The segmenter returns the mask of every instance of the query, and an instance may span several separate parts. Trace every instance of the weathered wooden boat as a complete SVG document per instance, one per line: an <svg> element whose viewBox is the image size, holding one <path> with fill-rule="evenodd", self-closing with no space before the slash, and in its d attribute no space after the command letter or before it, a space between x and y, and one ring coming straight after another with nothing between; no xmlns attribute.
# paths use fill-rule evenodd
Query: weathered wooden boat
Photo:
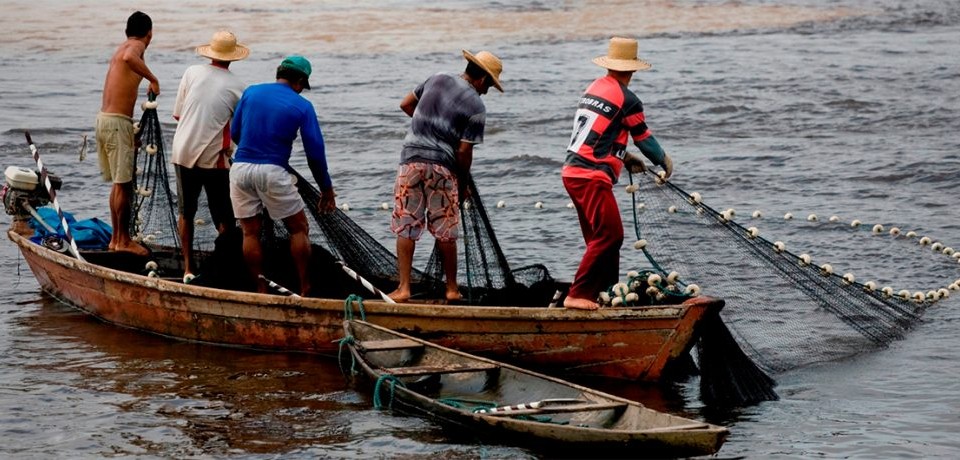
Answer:
<svg viewBox="0 0 960 460"><path fill-rule="evenodd" d="M626 308L610 308L592 312L543 307L513 306L437 305L410 303L396 304L379 301L345 302L352 281L343 284L343 271L328 272L319 264L314 283L336 288L322 298L260 294L227 289L222 284L204 285L182 283L179 278L150 277L144 274L145 262L158 265L160 271L180 275L182 255L156 247L149 259L122 253L102 251L82 251L69 255L58 237L49 244L37 244L26 237L34 233L27 223L35 209L49 202L33 171L25 170L6 175L8 187L4 187L3 202L8 213L14 216L8 236L16 244L43 290L64 302L110 323L181 339L270 350L333 353L341 333L343 316L362 312L369 321L446 346L552 372L591 375L634 380L657 380L674 361L686 363L703 316L720 311L723 301L706 297L691 298L680 304ZM228 267L245 274L239 249L224 248L227 260L210 273L224 273ZM246 276L225 276L235 283Z"/></svg>
<svg viewBox="0 0 960 460"><path fill-rule="evenodd" d="M676 305L602 309L594 312L553 308L463 306L457 305L392 304L371 300L363 301L366 320L395 330L424 338L441 345L553 373L587 375L633 380L658 380L671 362L688 359L701 318L722 308L722 300L700 296ZM94 263L95 254L87 253L84 261L35 243L12 228L7 237L16 244L43 290L58 299L107 322L175 338L269 350L334 353L346 311L343 299L303 298L224 290L184 284L176 280L150 277ZM33 233L21 222L13 222L22 232ZM357 311L357 304L346 307Z"/></svg>
<svg viewBox="0 0 960 460"><path fill-rule="evenodd" d="M378 407L389 406L409 413L424 414L441 422L468 427L471 433L488 435L497 442L518 443L565 455L652 457L675 457L713 454L719 450L729 432L723 427L652 410L639 403L503 363L463 353L362 321L344 321L344 344L349 347L353 364L374 381L374 402Z"/></svg>

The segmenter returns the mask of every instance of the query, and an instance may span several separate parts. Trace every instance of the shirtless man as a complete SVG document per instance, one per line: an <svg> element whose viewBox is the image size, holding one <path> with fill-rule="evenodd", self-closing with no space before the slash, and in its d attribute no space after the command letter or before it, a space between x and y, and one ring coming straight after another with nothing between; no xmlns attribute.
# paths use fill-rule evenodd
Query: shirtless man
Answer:
<svg viewBox="0 0 960 460"><path fill-rule="evenodd" d="M148 255L148 249L132 241L129 233L134 165L135 138L132 117L140 82L145 78L149 81L148 92L158 95L160 91L158 80L144 62L144 53L152 38L152 20L144 13L137 11L128 18L126 29L127 39L117 49L111 58L104 84L101 108L96 120L96 135L100 165L104 180L113 182L109 200L113 233L109 246L109 250L129 252L140 255Z"/></svg>

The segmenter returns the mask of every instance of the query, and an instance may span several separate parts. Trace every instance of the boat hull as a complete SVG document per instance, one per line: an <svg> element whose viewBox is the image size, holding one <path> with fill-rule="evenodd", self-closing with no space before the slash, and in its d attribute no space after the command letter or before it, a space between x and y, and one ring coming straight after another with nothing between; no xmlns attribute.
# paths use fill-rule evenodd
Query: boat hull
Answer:
<svg viewBox="0 0 960 460"><path fill-rule="evenodd" d="M498 442L532 446L547 456L579 457L586 458L621 456L652 458L682 457L714 454L719 450L730 431L723 427L653 410L636 402L503 363L474 356L359 321L347 321L344 326L353 358L351 362L374 382L374 404L428 417L473 436L485 436ZM508 407L492 414L491 406Z"/></svg>
<svg viewBox="0 0 960 460"><path fill-rule="evenodd" d="M697 327L704 315L721 310L722 300L699 296L678 305L635 308L609 308L591 312L558 308L499 307L393 304L370 300L362 302L362 315L370 322L450 348L555 373L635 380L658 380L669 363L686 355L696 336ZM12 230L7 235L18 246L43 290L56 298L109 323L181 339L269 350L323 353L336 353L344 316L361 316L359 305L335 299L300 298L222 290L196 286L114 270L80 260L35 244Z"/></svg>

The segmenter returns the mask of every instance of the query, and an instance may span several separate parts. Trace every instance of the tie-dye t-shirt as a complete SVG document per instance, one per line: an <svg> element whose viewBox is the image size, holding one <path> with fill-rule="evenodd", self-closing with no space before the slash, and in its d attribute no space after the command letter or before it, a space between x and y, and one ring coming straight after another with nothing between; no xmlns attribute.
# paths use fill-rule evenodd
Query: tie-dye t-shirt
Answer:
<svg viewBox="0 0 960 460"><path fill-rule="evenodd" d="M400 164L419 162L441 164L456 173L455 152L461 141L477 144L482 143L485 123L485 107L477 91L468 82L458 75L447 73L439 73L432 76L413 91L418 100L409 130L404 140Z"/></svg>

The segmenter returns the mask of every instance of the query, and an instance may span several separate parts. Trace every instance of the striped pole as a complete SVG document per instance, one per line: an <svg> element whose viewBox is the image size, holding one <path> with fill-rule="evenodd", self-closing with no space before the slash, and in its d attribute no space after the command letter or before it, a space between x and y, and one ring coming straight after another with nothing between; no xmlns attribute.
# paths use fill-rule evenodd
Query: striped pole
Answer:
<svg viewBox="0 0 960 460"><path fill-rule="evenodd" d="M556 290L548 306L548 308L557 308L559 303L559 301L564 291L560 290Z"/></svg>
<svg viewBox="0 0 960 460"><path fill-rule="evenodd" d="M583 404L587 401L576 399L561 398L563 399L550 399L528 403L519 404L507 406L501 406L490 408L478 409L473 412L477 414L492 414L507 413L517 411L537 410L546 406L566 405L577 404Z"/></svg>
<svg viewBox="0 0 960 460"><path fill-rule="evenodd" d="M367 290L380 297L385 303L397 303L397 302L384 293L371 283L354 271L343 262L337 261L337 264L352 278L360 282Z"/></svg>
<svg viewBox="0 0 960 460"><path fill-rule="evenodd" d="M284 295L292 297L300 298L301 296L276 283L260 274L258 278L266 282L269 287Z"/></svg>
<svg viewBox="0 0 960 460"><path fill-rule="evenodd" d="M367 289L374 294L382 298L385 303L396 303L394 300L374 286L367 280L345 265L346 264L338 260L337 264L350 276L362 284Z"/></svg>
<svg viewBox="0 0 960 460"><path fill-rule="evenodd" d="M69 226L57 199L56 192L48 176L48 172L40 157L39 152L33 141L29 132L25 131L25 136L29 146L32 155L37 165L37 168L40 172L40 180L44 185L61 222L68 245L71 254L79 260L84 261L79 252L78 248L70 230Z"/></svg>
<svg viewBox="0 0 960 460"><path fill-rule="evenodd" d="M501 406L484 409L477 409L474 413L481 414L491 414L506 413L525 410L535 410L540 408L542 404L539 402L526 403L509 406Z"/></svg>

